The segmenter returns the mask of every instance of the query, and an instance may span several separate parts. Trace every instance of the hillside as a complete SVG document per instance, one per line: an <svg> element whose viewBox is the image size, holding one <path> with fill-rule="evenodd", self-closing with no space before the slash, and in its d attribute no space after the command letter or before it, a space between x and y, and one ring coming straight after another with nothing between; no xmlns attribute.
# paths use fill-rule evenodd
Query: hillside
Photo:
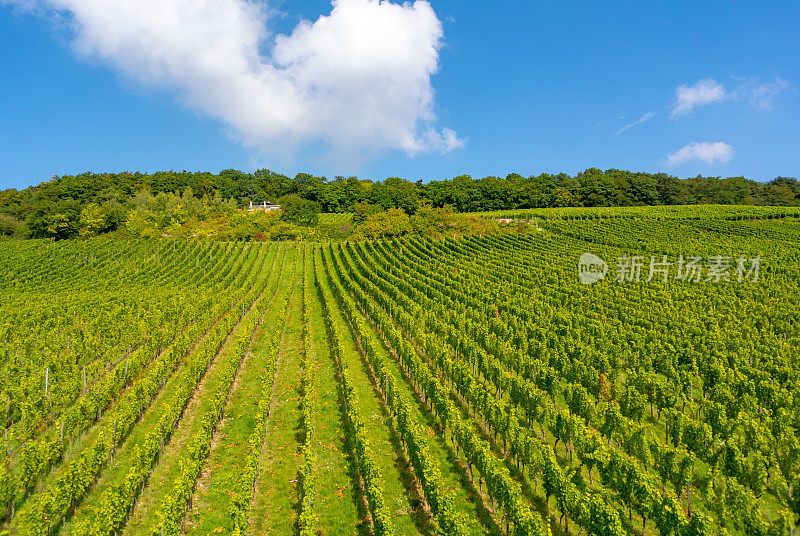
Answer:
<svg viewBox="0 0 800 536"><path fill-rule="evenodd" d="M349 237L353 229L352 223L359 224L371 215L397 208L410 217L427 208L442 209L446 207L457 213L557 207L582 207L716 204L721 205L800 206L800 183L794 178L779 177L764 183L737 177L700 177L681 179L670 175L591 168L574 176L563 173L524 177L513 172L504 178L489 176L478 180L464 174L451 180L411 181L392 177L382 181L337 177L331 180L302 173L292 178L266 169L248 173L228 169L217 174L182 172L84 174L58 177L20 191L11 189L0 192L0 237L65 239L110 234L125 237L195 237L231 240L339 239ZM418 226L395 213L374 217L363 236L376 237L419 232ZM318 213L355 213L356 219L335 227L318 227ZM284 207L283 215L246 212L251 203L275 202ZM486 222L466 222L450 218L447 223L477 234L486 233ZM433 219L450 217L439 213Z"/></svg>
<svg viewBox="0 0 800 536"><path fill-rule="evenodd" d="M447 535L516 534L666 535L789 535L800 517L800 369L796 356L800 341L800 208L706 206L538 209L504 214L511 219L537 222L528 231L443 239L417 235L359 242L258 243L164 240L7 241L0 243L0 396L7 400L6 462L0 469L3 527L14 535L280 534ZM606 262L607 274L592 284L581 283L578 260L587 252Z"/></svg>

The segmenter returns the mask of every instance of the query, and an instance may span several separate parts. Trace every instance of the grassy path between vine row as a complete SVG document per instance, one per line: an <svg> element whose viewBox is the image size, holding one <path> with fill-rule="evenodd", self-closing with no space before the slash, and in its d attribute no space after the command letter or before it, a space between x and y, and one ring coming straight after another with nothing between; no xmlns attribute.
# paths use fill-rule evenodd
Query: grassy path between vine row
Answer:
<svg viewBox="0 0 800 536"><path fill-rule="evenodd" d="M313 446L317 459L316 473L318 492L316 504L321 532L326 535L354 535L367 527L358 523L363 515L358 510L362 499L351 478L349 470L353 462L346 450L343 419L339 406L334 366L323 318L323 312L313 270L313 259L308 259L305 276L309 279L309 311L310 323L308 330L312 352L311 361L315 369L316 412L314 422L316 426ZM312 256L314 251L310 247L305 254Z"/></svg>
<svg viewBox="0 0 800 536"><path fill-rule="evenodd" d="M521 471L504 451L502 439L495 438L491 431L479 417L472 416L463 403L463 399L454 388L449 387L450 397L464 422L468 423L476 434L488 443L496 459L507 468L512 478L520 484L523 495L528 500L532 510L539 513L550 520L550 527L553 534L560 536L565 533L564 528L559 524L565 519L560 516L556 507L556 500L554 496L550 496L550 507L546 506L543 488L532 482L527 471ZM423 359L433 371L437 370L435 366L429 362L415 340L407 336L406 338L414 344ZM589 486L586 480L580 482L581 488L586 487L599 490L603 489L599 480L595 479L593 486ZM556 455L562 467L567 466L568 454L565 449L563 458L556 450ZM484 496L484 505L488 504L486 490L478 481L481 492ZM483 507L481 520L487 520L492 515ZM475 480L482 478L479 471L474 470ZM569 517L569 525L578 526L573 519ZM500 523L500 516L494 515L495 522ZM527 423L521 421L519 426L527 426ZM574 469L586 471L585 466ZM343 254L345 259L350 259L349 255ZM402 330L401 326L395 322L396 327ZM535 434L540 435L537 427ZM508 397L507 392L502 398ZM480 379L482 375L475 376ZM631 533L636 532L630 528ZM469 484L469 478L465 481ZM471 484L474 492L474 484ZM561 402L565 404L562 398Z"/></svg>
<svg viewBox="0 0 800 536"><path fill-rule="evenodd" d="M511 475L521 486L523 494L529 501L532 509L546 515L544 496L534 491L533 486L524 471L520 471L501 449L502 440L496 440L480 422L480 418L473 417L462 404L462 400L455 389L443 380L442 385L448 389L450 397L464 422L468 423L475 433L489 444L496 459L508 469ZM498 526L502 518L497 513L493 514L488 507L491 500L486 488L481 482L483 477L477 469L473 469L473 477L472 482L463 469L461 482L465 489L470 490L470 499L475 501L475 514L490 533L503 533ZM465 466L466 460L461 456L459 461L455 456L452 447L437 434L438 444L448 451L448 459L451 463ZM423 361L427 364L431 371L438 374L437 369L425 356L415 340L406 334L406 339L413 343ZM552 518L551 529L554 534L562 534L561 528L558 524L557 517ZM432 418L430 413L418 396L414 396L426 418ZM349 253L341 252L340 259L352 266L356 266ZM399 367L393 358L391 368L396 377L402 377ZM412 393L411 385L403 381L403 387ZM395 326L403 332L402 326L395 322ZM445 476L446 465L442 465L443 476ZM429 424L433 424L433 420L424 420ZM385 341L382 347L386 351ZM364 261L370 262L371 258ZM551 498L554 504L555 499Z"/></svg>
<svg viewBox="0 0 800 536"><path fill-rule="evenodd" d="M405 398L411 402L412 415L419 424L425 427L430 455L434 458L440 467L443 483L446 489L452 492L456 511L465 515L470 522L468 533L477 536L489 534L500 535L500 531L478 493L474 489L465 470L460 464L451 444L434 430L435 423L433 416L408 383L382 340L364 315L359 313L359 317L369 327L372 335L377 343L375 347L378 354L383 357L387 371L394 376L396 385Z"/></svg>
<svg viewBox="0 0 800 536"><path fill-rule="evenodd" d="M385 342L377 332L366 315L361 310L357 316L369 329L371 335L376 343L375 350L383 358L387 371L394 376L396 385L406 400L411 401L412 414L418 424L425 426L429 451L440 467L443 485L453 494L456 511L465 515L470 522L468 533L477 536L486 534L497 535L501 533L490 513L460 462L451 444L440 434L435 431L435 422L432 414L410 386L395 360L390 353ZM362 360L367 367L366 358L362 355Z"/></svg>
<svg viewBox="0 0 800 536"><path fill-rule="evenodd" d="M373 388L345 319L336 303L329 303L328 307L331 315L331 320L343 337L342 360L349 368L351 379L358 403L358 412L364 422L366 434L373 453L373 461L381 469L382 486L385 502L393 515L392 519L397 535L429 534L433 531L429 521L429 515L423 510L421 501L413 493L411 468L399 453L400 445L389 424L389 417ZM326 280L322 284L330 289L330 283ZM321 258L317 256L317 262L321 264Z"/></svg>
<svg viewBox="0 0 800 536"><path fill-rule="evenodd" d="M148 481L125 528L124 533L131 536L144 535L149 536L153 534L159 520L157 512L164 499L172 490L173 485L181 470L179 462L186 448L202 427L202 416L207 414L207 409L212 405L213 396L205 396L227 387L220 384L221 379L215 370L225 354L232 350L226 346L217 356L190 400L172 438L164 450L164 455L153 470L152 475ZM281 269L271 271L265 283L265 289L271 289L273 279L281 276ZM287 266L292 260L284 250L284 258L280 260L276 266ZM268 306L270 297L267 297L264 306ZM241 329L238 325L235 329Z"/></svg>
<svg viewBox="0 0 800 536"><path fill-rule="evenodd" d="M301 462L299 430L300 422L300 390L302 374L301 368L303 347L302 336L302 299L301 276L302 254L296 246L292 246L296 256L291 278L291 294L275 377L265 440L249 523L248 535L272 535L293 533L298 497L297 475Z"/></svg>
<svg viewBox="0 0 800 536"><path fill-rule="evenodd" d="M480 424L479 419L470 418L471 426L480 436L491 444L498 459L502 459L512 476L521 484L523 491L535 509L544 516L549 515L551 530L556 534L562 534L565 528L559 524L564 522L557 507L557 502L554 496L550 497L549 503L545 503L545 497L542 489L535 484L527 472L520 472L508 456L503 455L502 440L495 441L488 429ZM562 442L554 451L560 466L568 473L573 474L573 481L579 489L592 490L603 493L607 489L596 474L591 484L587 467L581 463L576 454L571 458L566 444ZM613 505L623 513L620 518L624 528L631 533L641 532L641 517L635 514L630 521L628 515L624 513L624 503L618 502ZM662 443L667 444L665 423L650 416L646 417L649 429ZM695 462L695 472L694 487L702 487L703 479L710 479L707 464L701 460ZM777 513L779 507L772 494L766 493L762 496L763 504L762 513ZM692 510L714 517L700 496L692 494ZM504 277L503 284L512 285L522 292L527 291L519 282ZM568 407L567 400L559 393L553 397L559 407ZM484 264L494 271L506 264L489 260ZM549 445L556 445L556 439L548 429L545 434ZM652 524L648 524L646 535L657 534L657 530ZM678 496L685 508L685 490L678 490ZM514 405L507 392L502 395L508 403ZM468 286L473 283L467 279L461 279L461 283ZM569 526L577 525L574 519L569 517ZM535 425L533 432L539 436L539 427ZM462 406L461 413L466 419L468 415ZM528 427L522 418L519 425ZM574 239L586 244L582 239ZM617 446L620 452L626 452ZM620 382L624 374L618 380Z"/></svg>
<svg viewBox="0 0 800 536"><path fill-rule="evenodd" d="M82 520L91 518L95 508L101 507L104 492L123 481L135 459L135 452L154 428L165 411L172 402L172 394L176 390L180 375L178 370L171 374L164 387L158 394L152 404L144 413L122 446L118 448L113 460L101 473L100 477L77 509L75 514L63 527L60 534L68 536L74 533L74 528L80 525ZM200 391L207 383L210 377L207 372L185 411L184 415L165 449L164 456L153 470L154 477L168 459L169 450L175 442L187 416L191 419L193 405ZM220 359L217 353L208 372L213 372L214 364ZM154 482L151 477L144 491L148 492ZM264 283L266 286L274 274L270 273ZM136 510L140 508L143 494L137 504ZM275 266L280 266L280 259L275 259ZM203 339L210 331L212 326L199 340ZM188 357L180 362L185 363ZM272 262L271 258L264 262Z"/></svg>
<svg viewBox="0 0 800 536"><path fill-rule="evenodd" d="M75 461L97 442L102 432L108 430L115 416L118 405L126 390L132 388L137 381L146 376L148 367L144 367L138 376L129 379L129 385L117 395L100 415L100 419L79 434L72 440L68 442L60 461L47 474L40 478L36 486L36 493L41 492L58 482L65 474L71 462ZM103 471L101 475L120 467L122 460L119 454L124 452L128 443L144 436L144 432L136 432L142 429L139 422L118 449L118 455ZM190 353L178 360L177 366L169 375L164 388L155 396L153 404L158 403L170 390L170 386L174 384L174 379L183 365L188 361ZM199 346L217 324L229 311L225 310L217 318L208 325L193 343L193 350ZM167 351L178 337L174 337L158 356L153 356L150 360L151 364ZM268 258L264 261L271 264L276 254L277 247L268 253ZM146 420L152 409L146 409L141 421ZM91 489L82 503L93 496L95 492ZM197 320L195 319L183 328L186 329ZM103 485L103 475L97 484ZM239 306L235 303L233 307Z"/></svg>
<svg viewBox="0 0 800 536"><path fill-rule="evenodd" d="M237 483L248 453L248 440L254 429L256 415L262 388L270 389L273 378L261 377L267 361L277 350L271 346L274 339L270 335L284 331L285 311L283 305L291 289L292 280L284 270L273 302L265 313L262 324L257 330L248 357L243 365L227 404L224 418L212 442L212 448L207 465L198 482L191 510L188 514L183 530L183 534L202 536L210 534L229 534L232 528L229 510L233 498L231 493Z"/></svg>

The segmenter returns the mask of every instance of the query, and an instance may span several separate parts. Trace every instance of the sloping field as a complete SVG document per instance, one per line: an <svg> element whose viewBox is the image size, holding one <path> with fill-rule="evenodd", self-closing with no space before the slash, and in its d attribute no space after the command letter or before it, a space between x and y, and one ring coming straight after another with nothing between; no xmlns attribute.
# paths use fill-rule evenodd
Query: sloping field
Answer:
<svg viewBox="0 0 800 536"><path fill-rule="evenodd" d="M372 535L590 534L595 535L793 535L800 511L800 213L777 208L733 207L636 208L628 209L540 209L491 216L538 222L520 234L435 240L419 237L360 243L215 243L159 240L125 241L0 242L0 398L6 402L5 464L0 467L0 533L26 535Z"/></svg>

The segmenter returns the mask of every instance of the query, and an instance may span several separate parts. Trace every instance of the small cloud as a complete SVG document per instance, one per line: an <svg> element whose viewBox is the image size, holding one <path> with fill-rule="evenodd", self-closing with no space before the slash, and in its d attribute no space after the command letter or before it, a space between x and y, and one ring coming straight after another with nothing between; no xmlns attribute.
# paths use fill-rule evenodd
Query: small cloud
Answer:
<svg viewBox="0 0 800 536"><path fill-rule="evenodd" d="M712 78L700 80L691 86L684 84L676 89L670 117L674 119L682 115L687 115L693 112L695 108L705 105L726 100L730 100L739 102L748 101L754 109L763 111L770 110L774 107L775 98L782 93L793 89L793 85L778 76L772 82L759 83L757 79L751 78L733 78L736 83L734 89L729 90Z"/></svg>
<svg viewBox="0 0 800 536"><path fill-rule="evenodd" d="M776 78L774 81L765 83L757 86L749 90L749 97L751 105L758 110L771 110L774 106L774 101L776 96L792 89L792 85L784 79Z"/></svg>
<svg viewBox="0 0 800 536"><path fill-rule="evenodd" d="M445 17L446 20L451 23L456 23L456 19L451 15L447 14Z"/></svg>
<svg viewBox="0 0 800 536"><path fill-rule="evenodd" d="M729 95L725 88L713 78L703 79L690 86L683 84L676 89L671 118L673 118L683 115L690 114L696 107L720 101L726 99Z"/></svg>
<svg viewBox="0 0 800 536"><path fill-rule="evenodd" d="M618 135L627 130L631 128L639 125L655 117L656 113L654 112L649 112L642 115L639 119L624 126L617 130L616 135Z"/></svg>
<svg viewBox="0 0 800 536"><path fill-rule="evenodd" d="M677 152L667 154L666 161L668 166L676 166L694 160L701 161L710 164L720 163L724 164L730 161L733 155L733 148L729 145L723 142L694 142L680 148Z"/></svg>

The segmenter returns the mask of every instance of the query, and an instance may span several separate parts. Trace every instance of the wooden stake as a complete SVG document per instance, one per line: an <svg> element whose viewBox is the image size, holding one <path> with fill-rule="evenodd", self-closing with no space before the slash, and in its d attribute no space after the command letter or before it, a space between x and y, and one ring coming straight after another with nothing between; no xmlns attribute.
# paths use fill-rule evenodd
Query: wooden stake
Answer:
<svg viewBox="0 0 800 536"><path fill-rule="evenodd" d="M691 502L691 481L687 482L687 497L688 517L690 518L692 517Z"/></svg>

